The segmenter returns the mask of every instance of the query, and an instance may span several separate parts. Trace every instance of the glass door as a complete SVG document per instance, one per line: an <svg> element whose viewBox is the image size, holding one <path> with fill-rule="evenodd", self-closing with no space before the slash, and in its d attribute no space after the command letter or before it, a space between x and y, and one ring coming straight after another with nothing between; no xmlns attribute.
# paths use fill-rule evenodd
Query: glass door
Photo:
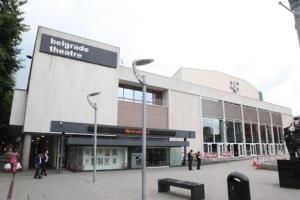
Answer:
<svg viewBox="0 0 300 200"><path fill-rule="evenodd" d="M222 144L218 144L217 149L218 157L225 157L224 150L224 145Z"/></svg>
<svg viewBox="0 0 300 200"><path fill-rule="evenodd" d="M234 155L234 144L227 144L227 152L226 152L228 157L233 157Z"/></svg>
<svg viewBox="0 0 300 200"><path fill-rule="evenodd" d="M250 144L251 156L257 155L257 151L256 146L255 144Z"/></svg>
<svg viewBox="0 0 300 200"><path fill-rule="evenodd" d="M210 143L205 143L204 145L204 149L205 157L207 158L211 158L212 156L212 144Z"/></svg>
<svg viewBox="0 0 300 200"><path fill-rule="evenodd" d="M262 144L262 154L264 155L268 155L268 145L266 144Z"/></svg>
<svg viewBox="0 0 300 200"><path fill-rule="evenodd" d="M239 156L244 156L245 154L244 148L244 144L239 144L238 147Z"/></svg>

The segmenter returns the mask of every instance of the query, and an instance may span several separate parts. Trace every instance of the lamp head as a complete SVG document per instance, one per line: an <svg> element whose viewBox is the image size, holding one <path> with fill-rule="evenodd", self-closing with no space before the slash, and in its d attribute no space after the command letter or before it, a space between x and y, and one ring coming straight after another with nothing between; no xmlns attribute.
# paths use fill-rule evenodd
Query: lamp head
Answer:
<svg viewBox="0 0 300 200"><path fill-rule="evenodd" d="M96 92L88 94L89 97L95 96L100 94L100 92Z"/></svg>
<svg viewBox="0 0 300 200"><path fill-rule="evenodd" d="M151 59L138 59L140 60L136 60L132 62L137 66L139 66L149 64L153 62L155 60Z"/></svg>

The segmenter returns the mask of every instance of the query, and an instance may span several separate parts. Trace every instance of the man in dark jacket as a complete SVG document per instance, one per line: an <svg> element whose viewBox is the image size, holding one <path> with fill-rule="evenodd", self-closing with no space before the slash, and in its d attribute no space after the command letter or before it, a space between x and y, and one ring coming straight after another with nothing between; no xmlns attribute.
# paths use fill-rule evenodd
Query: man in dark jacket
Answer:
<svg viewBox="0 0 300 200"><path fill-rule="evenodd" d="M43 175L47 176L46 169L49 157L48 156L48 151L47 149L43 155L42 153L41 164L41 175Z"/></svg>
<svg viewBox="0 0 300 200"><path fill-rule="evenodd" d="M42 178L39 173L40 171L40 169L42 161L42 154L39 153L35 156L34 161L34 165L36 170L35 173L34 178L38 178L40 179Z"/></svg>
<svg viewBox="0 0 300 200"><path fill-rule="evenodd" d="M193 158L192 154L193 150L190 150L188 154L188 164L189 170L192 170L192 164Z"/></svg>

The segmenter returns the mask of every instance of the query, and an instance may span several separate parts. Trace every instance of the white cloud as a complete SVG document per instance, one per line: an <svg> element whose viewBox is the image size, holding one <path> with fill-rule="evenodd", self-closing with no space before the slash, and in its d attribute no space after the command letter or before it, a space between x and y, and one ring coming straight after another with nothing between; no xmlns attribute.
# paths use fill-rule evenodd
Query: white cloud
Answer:
<svg viewBox="0 0 300 200"><path fill-rule="evenodd" d="M247 80L264 93L264 97L268 101L291 107L295 114L300 114L300 106L296 103L300 98L297 93L291 91L292 85L297 84L295 72L300 65L298 40L294 25L294 17L283 8L278 5L278 1L272 0L233 0L229 1L219 0L191 0L187 1L177 0L91 0L87 1L77 0L31 0L24 6L26 23L31 26L31 31L25 34L22 46L25 50L24 55L32 53L37 26L41 25L117 46L121 48L121 57L126 65L130 66L133 59L144 57L150 57L156 60L147 71L170 76L180 67L187 67L204 68L217 70L237 76ZM25 88L28 67L17 74L17 87ZM286 94L288 90L291 96L287 97L277 94Z"/></svg>

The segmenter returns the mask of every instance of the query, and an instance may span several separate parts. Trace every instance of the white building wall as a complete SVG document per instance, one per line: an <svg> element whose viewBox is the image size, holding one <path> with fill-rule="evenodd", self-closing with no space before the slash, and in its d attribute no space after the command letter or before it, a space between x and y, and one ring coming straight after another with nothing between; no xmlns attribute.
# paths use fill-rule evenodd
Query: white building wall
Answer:
<svg viewBox="0 0 300 200"><path fill-rule="evenodd" d="M178 80L168 77L146 72L142 72L142 74L145 74L147 78L147 83L151 86L168 89L174 90L189 94L197 95L202 97L226 101L234 103L248 106L280 113L290 115L292 115L291 109L286 107L281 106L258 100L253 98L250 98L236 94L231 93L203 86L196 84ZM119 79L137 83L137 82L132 72L132 69L127 67L119 66L118 71L118 75Z"/></svg>
<svg viewBox="0 0 300 200"><path fill-rule="evenodd" d="M187 139L190 143L189 149L190 147L195 151L202 150L202 131L200 125L201 120L200 118L202 111L201 112L200 96L189 94L174 90L170 90L169 101L169 109L170 117L169 115L170 121L169 128L177 130L188 130L196 132L196 139Z"/></svg>
<svg viewBox="0 0 300 200"><path fill-rule="evenodd" d="M283 114L282 117L282 122L283 128L289 127L293 121L293 117L294 116L290 115Z"/></svg>
<svg viewBox="0 0 300 200"><path fill-rule="evenodd" d="M179 80L185 81L197 84L203 86L205 86L219 90L225 91L226 92L233 93L232 89L230 89L230 83L231 81L240 83L239 84L239 90L236 94L250 98L255 98L253 99L259 100L259 91L252 85L248 82L244 80L224 73L216 71L210 70L197 69L187 68L181 68L181 69L177 71L175 75L173 77Z"/></svg>
<svg viewBox="0 0 300 200"><path fill-rule="evenodd" d="M14 90L13 100L12 105L11 111L10 120L9 124L12 125L19 126L24 126L25 110L27 99L27 92L24 90Z"/></svg>
<svg viewBox="0 0 300 200"><path fill-rule="evenodd" d="M71 59L39 52L41 35L43 33L92 46L116 52L119 54L119 48L93 41L87 39L40 27L38 32L36 41L29 85L28 98L24 128L24 132L49 132L50 126L50 121L54 120L87 123L93 123L94 115L93 110L87 102L87 94L100 91L102 95L94 97L93 101L97 102L99 109L99 118L98 123L103 124L117 125L117 111L118 105L117 90L118 84L117 69L107 67Z"/></svg>

